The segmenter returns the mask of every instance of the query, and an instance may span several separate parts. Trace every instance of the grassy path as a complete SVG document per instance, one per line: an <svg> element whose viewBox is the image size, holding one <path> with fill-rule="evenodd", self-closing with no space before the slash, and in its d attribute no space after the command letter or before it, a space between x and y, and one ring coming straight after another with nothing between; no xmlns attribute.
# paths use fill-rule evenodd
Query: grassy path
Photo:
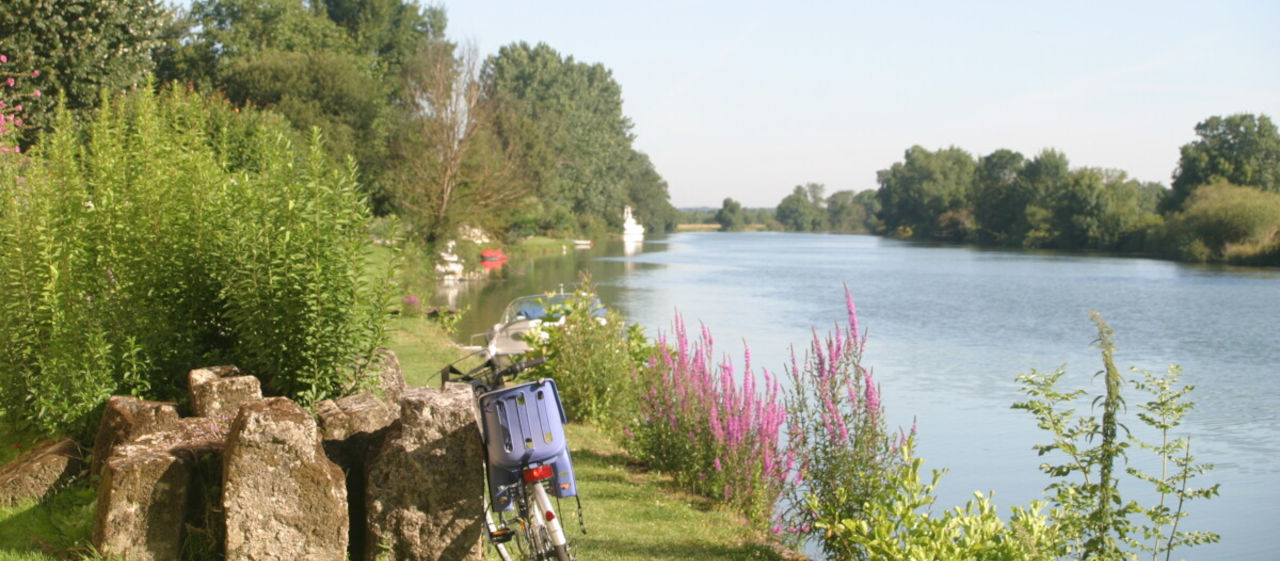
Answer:
<svg viewBox="0 0 1280 561"><path fill-rule="evenodd" d="M664 476L642 471L624 451L593 427L570 424L568 434L583 503L587 534L583 536L567 513L574 507L564 502L570 537L581 560L739 560L748 559L779 560L785 558L772 550L737 515L717 508L706 499L675 490Z"/></svg>

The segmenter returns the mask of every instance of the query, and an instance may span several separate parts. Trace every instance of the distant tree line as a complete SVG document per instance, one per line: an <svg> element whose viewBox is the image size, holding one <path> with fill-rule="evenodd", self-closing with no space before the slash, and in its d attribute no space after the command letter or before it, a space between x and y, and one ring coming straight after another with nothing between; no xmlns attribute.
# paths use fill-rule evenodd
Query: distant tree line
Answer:
<svg viewBox="0 0 1280 561"><path fill-rule="evenodd" d="M909 239L1027 248L1137 252L1193 261L1223 261L1247 264L1280 264L1280 135L1271 119L1264 115L1238 114L1225 117L1214 116L1196 125L1197 140L1183 146L1171 190L1158 183L1137 181L1120 170L1070 166L1066 154L1049 148L1030 158L1005 148L977 158L957 146L932 151L916 145L906 150L903 160L877 173L879 190L841 191L824 197L825 186L813 182L797 187L776 206L774 226L789 231L820 231L880 234ZM733 218L740 205L728 198L719 212L728 219L719 222L728 230L738 224Z"/></svg>
<svg viewBox="0 0 1280 561"><path fill-rule="evenodd" d="M359 184L376 215L398 214L413 236L429 244L452 237L463 223L514 237L542 233L563 235L619 229L623 205L632 206L638 219L652 229L667 230L676 224L666 185L646 155L633 148L633 124L622 114L620 86L604 65L582 63L545 45L512 44L487 57L446 38L447 14L441 6L422 7L412 0L194 0L189 10L165 7L151 0L41 2L37 0L11 0L0 13L0 49L9 61L7 69L37 75L27 83L44 95L26 100L21 145L31 147L55 125L51 117L59 99L68 110L91 110L109 93L172 83L227 101L225 111L253 108L274 113L292 125L296 145L304 144L314 126L322 132L326 154L335 161L353 160Z"/></svg>

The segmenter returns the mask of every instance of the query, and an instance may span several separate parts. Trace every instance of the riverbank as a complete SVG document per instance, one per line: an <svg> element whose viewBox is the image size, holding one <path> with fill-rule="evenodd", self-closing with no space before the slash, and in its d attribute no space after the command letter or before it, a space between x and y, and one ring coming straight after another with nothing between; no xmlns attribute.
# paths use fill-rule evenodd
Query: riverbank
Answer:
<svg viewBox="0 0 1280 561"><path fill-rule="evenodd" d="M799 558L776 551L766 536L749 528L736 514L716 507L712 501L675 490L670 478L645 470L595 427L574 424L567 427L582 495L583 517L587 532L584 536L574 522L570 536L581 558L608 561L707 559L728 561L746 559L779 560ZM89 554L89 539L96 496L83 477L41 503L30 503L0 510L0 561L50 561ZM392 320L392 349L397 353L409 385L437 385L436 371L462 354L437 323L421 318L402 317ZM576 507L576 503L564 502L565 509Z"/></svg>
<svg viewBox="0 0 1280 561"><path fill-rule="evenodd" d="M573 519L569 518L569 536L580 558L607 561L680 560L792 560L805 558L795 553L782 551L765 535L750 528L741 517L705 498L677 490L670 477L646 470L601 431L590 425L571 424L566 427L578 479L587 534L583 534ZM437 385L440 381L436 374L442 367L464 354L437 324L429 320L414 318L401 318L394 321L391 347L399 357L408 385ZM576 503L564 502L564 509L576 508Z"/></svg>

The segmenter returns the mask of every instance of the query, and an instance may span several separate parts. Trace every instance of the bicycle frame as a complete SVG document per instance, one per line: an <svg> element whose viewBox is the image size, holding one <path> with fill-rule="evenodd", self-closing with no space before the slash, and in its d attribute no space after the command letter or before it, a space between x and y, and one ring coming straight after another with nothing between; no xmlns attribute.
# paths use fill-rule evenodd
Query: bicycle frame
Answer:
<svg viewBox="0 0 1280 561"><path fill-rule="evenodd" d="M577 497L576 481L564 431L566 419L555 381L547 378L503 388L503 378L528 368L532 363L517 363L502 369L491 359L465 375L451 365L441 372L442 384L448 381L451 373L461 374L458 379L470 383L477 394L481 432L486 451L486 484L494 514L498 515L497 524L490 520L486 529L501 558L510 559L503 544L519 531L534 559L571 560L565 532L550 498ZM509 526L518 522L519 528L514 530ZM514 510L514 518L507 517Z"/></svg>

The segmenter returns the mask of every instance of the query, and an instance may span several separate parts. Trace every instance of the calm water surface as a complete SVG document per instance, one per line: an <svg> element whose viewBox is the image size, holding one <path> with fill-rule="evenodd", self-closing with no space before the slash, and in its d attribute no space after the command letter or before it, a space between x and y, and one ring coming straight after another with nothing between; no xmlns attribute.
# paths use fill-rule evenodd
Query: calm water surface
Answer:
<svg viewBox="0 0 1280 561"><path fill-rule="evenodd" d="M802 352L815 327L823 334L844 318L843 286L847 285L856 300L862 327L870 330L865 363L874 367L891 425L919 427L919 452L929 468L948 468L938 493L938 506L961 505L975 490L992 491L1002 509L1038 498L1047 481L1031 446L1046 441L1029 414L1008 407L1022 398L1014 378L1031 370L1052 371L1066 364L1065 388L1089 385L1102 365L1088 311L1099 310L1115 331L1117 366L1159 372L1171 364L1181 365L1197 406L1183 425L1197 459L1217 464L1203 482L1221 482L1221 497L1188 506L1193 515L1181 529L1210 529L1221 534L1223 542L1182 551L1187 559L1279 560L1280 546L1271 534L1280 526L1280 406L1280 271L1200 267L1145 259L1023 253L920 245L871 237L767 233L689 233L623 248L621 242L510 266L497 282L464 285L437 296L469 310L460 332L479 333L495 320L508 299L574 282L579 270L590 270L604 302L653 333L667 330L677 311L691 324L705 323L716 337L718 350L740 365L744 341L750 346L755 367L781 372L792 345ZM1130 392L1131 413L1140 396Z"/></svg>

